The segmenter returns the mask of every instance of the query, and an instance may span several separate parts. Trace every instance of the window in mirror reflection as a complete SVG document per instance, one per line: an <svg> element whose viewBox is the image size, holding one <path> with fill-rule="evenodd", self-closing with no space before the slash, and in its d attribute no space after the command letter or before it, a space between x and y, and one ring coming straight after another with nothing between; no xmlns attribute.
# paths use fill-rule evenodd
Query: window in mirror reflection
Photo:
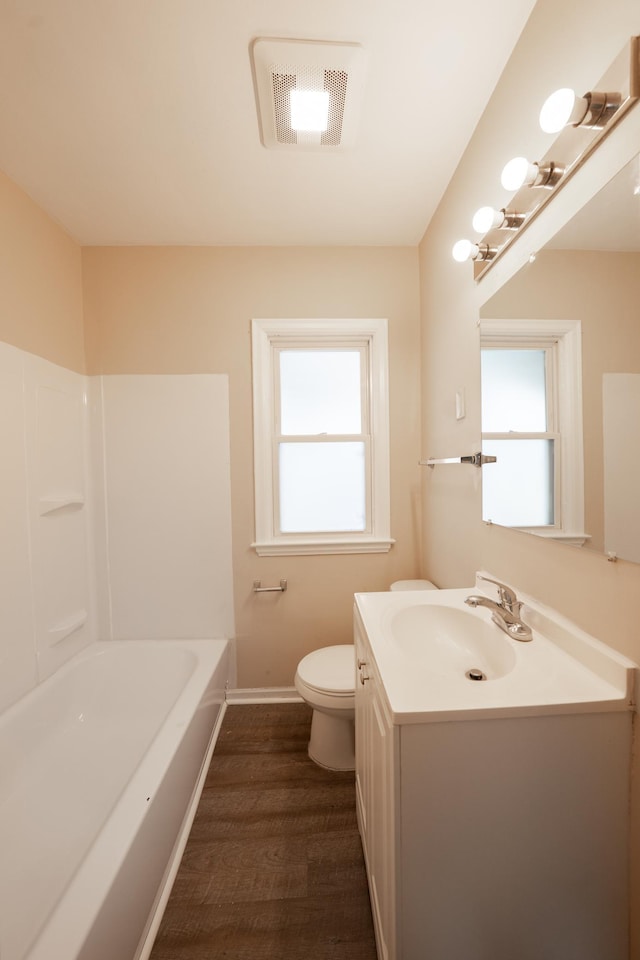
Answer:
<svg viewBox="0 0 640 960"><path fill-rule="evenodd" d="M494 432L529 431L544 432L547 428L547 406L546 351L541 349L483 349L481 357L482 395L482 432Z"/></svg>
<svg viewBox="0 0 640 960"><path fill-rule="evenodd" d="M511 527L554 527L557 516L556 444L558 440L557 417L554 403L555 347L554 342L546 344L514 345L484 344L481 353L483 453L496 457L496 463L483 472L483 519Z"/></svg>

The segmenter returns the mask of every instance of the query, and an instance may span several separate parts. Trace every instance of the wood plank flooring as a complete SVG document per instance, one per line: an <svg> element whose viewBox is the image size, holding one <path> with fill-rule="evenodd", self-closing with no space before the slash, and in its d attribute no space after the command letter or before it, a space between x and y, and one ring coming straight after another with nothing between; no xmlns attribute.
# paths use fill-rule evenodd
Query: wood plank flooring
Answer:
<svg viewBox="0 0 640 960"><path fill-rule="evenodd" d="M193 827L150 960L376 960L376 950L362 849L356 823L354 774L325 771L307 758L311 712L307 704L291 704L230 705L227 709Z"/></svg>

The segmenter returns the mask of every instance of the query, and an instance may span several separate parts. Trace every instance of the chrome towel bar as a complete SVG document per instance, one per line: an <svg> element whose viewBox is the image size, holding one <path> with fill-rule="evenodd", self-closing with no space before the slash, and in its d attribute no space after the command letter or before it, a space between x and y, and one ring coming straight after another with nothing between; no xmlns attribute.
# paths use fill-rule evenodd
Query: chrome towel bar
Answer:
<svg viewBox="0 0 640 960"><path fill-rule="evenodd" d="M431 458L419 461L420 466L426 465L431 467L442 464L469 464L480 467L488 463L494 463L498 459L494 456L487 456L479 452L472 455L459 457L436 459Z"/></svg>

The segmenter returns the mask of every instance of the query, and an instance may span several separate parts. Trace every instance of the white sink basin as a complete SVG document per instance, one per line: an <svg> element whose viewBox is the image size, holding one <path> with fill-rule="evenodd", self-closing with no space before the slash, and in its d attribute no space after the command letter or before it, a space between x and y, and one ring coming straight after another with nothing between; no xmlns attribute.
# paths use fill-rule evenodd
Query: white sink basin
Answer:
<svg viewBox="0 0 640 960"><path fill-rule="evenodd" d="M628 710L634 700L635 664L558 614L523 594L522 621L532 629L532 642L521 643L504 633L491 619L491 610L483 606L473 608L464 604L468 595L483 593L481 580L466 589L355 594L356 628L360 622L369 642L394 723L436 722L512 716L524 716ZM468 671L479 671L488 682L471 679Z"/></svg>
<svg viewBox="0 0 640 960"><path fill-rule="evenodd" d="M470 612L449 606L422 603L402 608L391 616L389 626L391 641L402 655L406 657L416 670L428 670L441 675L465 678L472 682L483 680L494 680L504 676L515 668L516 656L512 644L496 625L489 623Z"/></svg>

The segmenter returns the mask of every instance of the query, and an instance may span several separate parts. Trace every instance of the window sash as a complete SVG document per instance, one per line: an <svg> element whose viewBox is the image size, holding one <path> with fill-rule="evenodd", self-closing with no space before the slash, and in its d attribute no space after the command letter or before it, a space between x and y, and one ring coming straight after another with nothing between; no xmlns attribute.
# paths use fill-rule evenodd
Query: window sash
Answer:
<svg viewBox="0 0 640 960"><path fill-rule="evenodd" d="M552 479L553 489L553 523L536 526L529 524L514 524L514 529L533 531L538 529L547 531L562 530L562 501L561 438L558 433L544 432L514 432L507 433L482 433L483 445L485 441L497 440L509 442L518 441L551 441L553 450L553 475ZM484 516L484 503L483 506L483 520L487 522L500 522L491 517ZM488 479L485 473L484 482Z"/></svg>
<svg viewBox="0 0 640 960"><path fill-rule="evenodd" d="M481 343L481 352L492 350L508 350L512 351L529 350L539 352L544 351L545 383L546 429L551 432L559 432L559 414L557 392L558 363L557 350L558 343L557 338L546 338L538 340L524 339L511 339L483 337Z"/></svg>
<svg viewBox="0 0 640 960"><path fill-rule="evenodd" d="M273 487L274 501L273 505L275 534L280 537L296 537L300 539L311 536L328 535L371 535L373 531L371 506L372 478L371 447L371 438L363 435L324 435L320 437L284 437L274 439L274 448L273 461L275 478ZM319 531L312 528L300 532L283 531L281 521L281 503L279 470L280 466L280 444L311 443L319 444L334 443L362 443L364 448L364 493L365 521L363 530L354 529L346 530Z"/></svg>
<svg viewBox="0 0 640 960"><path fill-rule="evenodd" d="M365 340L348 341L333 345L320 342L309 343L300 341L292 338L290 342L271 343L274 390L274 401L273 406L274 420L273 429L276 436L292 436L281 432L281 416L282 404L280 374L281 370L280 359L280 353L293 351L300 352L323 352L327 353L346 352L358 352L360 356L360 391L361 435L370 434L370 405L369 342ZM296 436L308 436L313 439L319 434L300 435Z"/></svg>

